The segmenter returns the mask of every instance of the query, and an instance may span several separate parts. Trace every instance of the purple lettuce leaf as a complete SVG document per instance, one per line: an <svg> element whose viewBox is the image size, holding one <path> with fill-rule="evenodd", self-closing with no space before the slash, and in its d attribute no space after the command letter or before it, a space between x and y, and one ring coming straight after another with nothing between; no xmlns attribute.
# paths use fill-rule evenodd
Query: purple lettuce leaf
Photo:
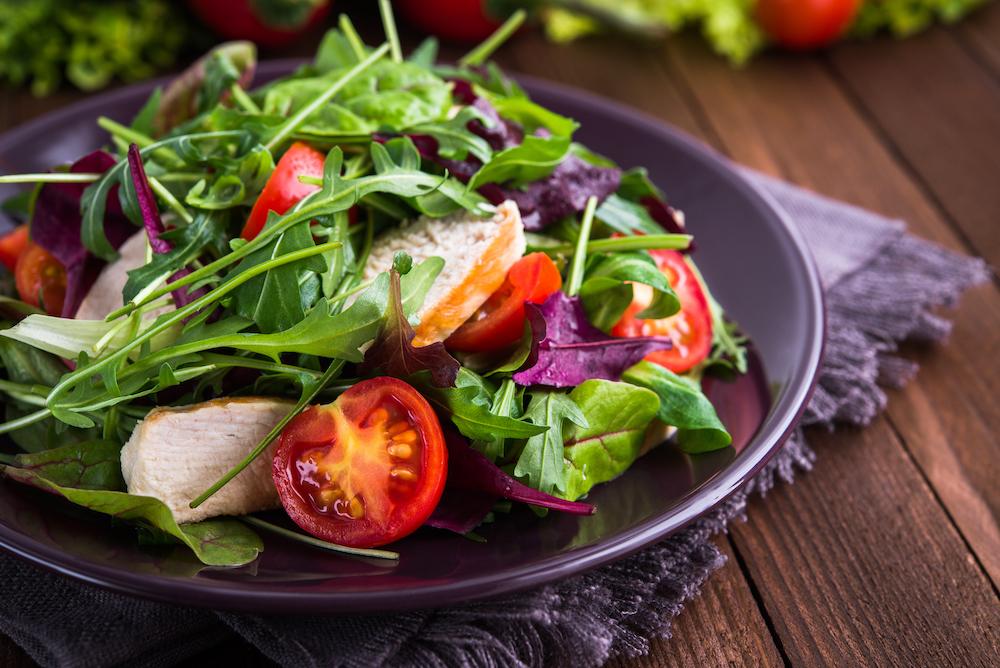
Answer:
<svg viewBox="0 0 1000 668"><path fill-rule="evenodd" d="M80 200L87 183L46 183L41 187L32 216L31 233L33 241L53 255L67 270L67 288L62 317L72 317L106 263L86 249L81 240L81 225ZM104 231L113 248L118 249L135 231L135 227L121 211L117 184L110 192L104 216ZM74 162L68 170L72 173L103 173L116 164L114 158L104 151L94 151Z"/></svg>
<svg viewBox="0 0 1000 668"><path fill-rule="evenodd" d="M382 322L382 326L374 342L365 354L365 359L357 366L360 374L368 374L381 367L385 374L396 377L405 378L419 371L428 370L433 384L437 387L455 387L460 365L458 361L448 353L442 341L423 346L414 346L415 331L406 318L401 301L400 273L394 269L390 271L390 287L388 304Z"/></svg>
<svg viewBox="0 0 1000 668"><path fill-rule="evenodd" d="M671 348L671 340L665 336L622 338L608 336L589 321L579 297L570 297L558 290L541 305L525 303L525 313L533 324L539 317L545 321L545 338L539 343L537 364L512 375L516 383L523 385L543 385L557 387L575 387L589 379L620 380L621 374L651 352Z"/></svg>
<svg viewBox="0 0 1000 668"><path fill-rule="evenodd" d="M129 170L135 189L136 195L150 246L155 254L165 254L173 250L173 243L160 238L161 234L166 231L156 205L153 192L144 169L139 149L136 143L131 143L128 153ZM189 293L186 286L171 292L175 307L179 309L196 300L208 292L208 288L204 286ZM188 275L192 271L188 266L169 276L168 282L176 281ZM192 315L185 320L191 320Z"/></svg>
<svg viewBox="0 0 1000 668"><path fill-rule="evenodd" d="M561 499L531 488L519 482L498 467L484 455L467 444L464 438L453 429L445 429L445 437L449 453L446 489L435 511L427 521L427 525L463 533L469 532L480 524L500 497L573 514L582 515L592 515L597 511L593 505Z"/></svg>

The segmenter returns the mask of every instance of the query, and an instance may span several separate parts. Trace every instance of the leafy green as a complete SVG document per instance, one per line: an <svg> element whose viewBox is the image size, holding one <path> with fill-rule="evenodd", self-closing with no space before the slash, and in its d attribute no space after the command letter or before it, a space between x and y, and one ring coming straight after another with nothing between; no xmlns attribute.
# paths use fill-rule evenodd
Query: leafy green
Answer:
<svg viewBox="0 0 1000 668"><path fill-rule="evenodd" d="M542 492L558 495L568 491L567 471L564 462L564 433L566 421L586 429L590 424L587 417L571 396L559 391L535 389L530 391L531 399L525 411L524 418L539 426L548 426L547 430L528 439L521 452L514 470L514 475L520 478L527 478L527 485Z"/></svg>
<svg viewBox="0 0 1000 668"><path fill-rule="evenodd" d="M527 136L521 145L506 149L494 154L493 158L473 175L468 184L468 189L473 190L486 183L504 183L510 181L510 187L517 187L548 176L569 153L570 141L568 137L555 136L544 138L533 136Z"/></svg>
<svg viewBox="0 0 1000 668"><path fill-rule="evenodd" d="M571 391L569 397L588 418L590 424L586 428L571 423L565 430L563 448L566 472L566 490L558 495L569 500L575 500L585 495L593 485L611 480L626 470L637 457L643 444L648 425L658 413L660 402L655 392L626 383L601 380L588 380Z"/></svg>
<svg viewBox="0 0 1000 668"><path fill-rule="evenodd" d="M731 444L731 438L718 418L712 405L701 391L696 381L686 379L657 364L642 361L624 372L621 380L652 390L659 396L660 405L657 417L664 423L678 428L677 439L681 450L690 453L699 453L723 448Z"/></svg>
<svg viewBox="0 0 1000 668"><path fill-rule="evenodd" d="M60 486L69 488L114 491L126 491L125 481L122 476L120 459L121 443L106 440L93 441L69 445L35 454L21 454L16 457L13 466L19 469L33 472Z"/></svg>
<svg viewBox="0 0 1000 668"><path fill-rule="evenodd" d="M627 285L626 280L651 286L654 290L652 302L644 309L636 314L636 318L649 319L665 318L680 311L680 302L663 273L647 253L611 253L589 255L584 278L579 293L588 317L594 325L606 333L619 321L632 300L632 287Z"/></svg>

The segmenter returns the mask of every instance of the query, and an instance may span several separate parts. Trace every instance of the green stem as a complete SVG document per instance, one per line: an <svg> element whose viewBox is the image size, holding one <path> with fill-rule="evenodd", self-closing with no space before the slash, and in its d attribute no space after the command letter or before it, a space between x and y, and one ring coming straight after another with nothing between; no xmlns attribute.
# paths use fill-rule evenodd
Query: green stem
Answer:
<svg viewBox="0 0 1000 668"><path fill-rule="evenodd" d="M135 143L141 148L145 148L157 143L154 139L108 118L103 116L98 118L97 125L106 130L113 135L115 139L125 140L126 143ZM162 162L175 165L182 163L179 157L172 149L161 148L153 152Z"/></svg>
<svg viewBox="0 0 1000 668"><path fill-rule="evenodd" d="M391 54L392 60L396 63L403 63L402 52L391 5L389 0L379 0L380 11L386 37L391 47Z"/></svg>
<svg viewBox="0 0 1000 668"><path fill-rule="evenodd" d="M242 87L238 83L234 82L230 87L230 92L234 100L243 110L252 114L261 114L262 112L258 105L253 101Z"/></svg>
<svg viewBox="0 0 1000 668"><path fill-rule="evenodd" d="M166 187L161 184L155 177L147 176L147 179L153 191L157 195L183 220L189 225L193 222L194 218Z"/></svg>
<svg viewBox="0 0 1000 668"><path fill-rule="evenodd" d="M478 46L461 58L457 63L461 66L477 66L485 62L496 49L500 46L522 25L527 15L524 9L517 9L497 30Z"/></svg>
<svg viewBox="0 0 1000 668"><path fill-rule="evenodd" d="M606 252L625 252L641 250L662 249L683 250L689 247L692 236L683 234L664 234L660 235L648 235L607 239L602 239L591 241L586 245L586 253L590 254ZM551 256L574 256L577 249L571 245L564 245L540 247L536 249Z"/></svg>
<svg viewBox="0 0 1000 668"><path fill-rule="evenodd" d="M0 434L7 433L41 421L45 419L51 415L51 410L45 407L44 409L15 420L0 424Z"/></svg>
<svg viewBox="0 0 1000 668"><path fill-rule="evenodd" d="M253 462L257 457L261 455L274 439L280 435L285 426L311 402L323 387L341 371L345 363L342 359L330 364L327 370L315 386L303 394L291 412L284 417L268 434L247 457L189 504L191 508L196 508L205 501Z"/></svg>
<svg viewBox="0 0 1000 668"><path fill-rule="evenodd" d="M366 548L357 548L345 546L325 541L280 527L251 516L240 516L241 520L250 525L282 536L300 542L325 549L359 556L370 557L392 560L399 560L399 554L391 551Z"/></svg>
<svg viewBox="0 0 1000 668"><path fill-rule="evenodd" d="M348 83L356 76L382 57L390 48L388 44L383 44L369 55L369 56L346 73L335 83L323 93L283 123L279 131L266 143L265 148L272 153L316 111L331 99Z"/></svg>
<svg viewBox="0 0 1000 668"><path fill-rule="evenodd" d="M565 293L571 297L576 295L582 285L588 245L598 200L597 196L591 196L587 202L580 228Z"/></svg>
<svg viewBox="0 0 1000 668"><path fill-rule="evenodd" d="M355 56L360 63L365 57L365 46L349 18L346 14L341 14L338 23L341 31L348 41Z"/></svg>
<svg viewBox="0 0 1000 668"><path fill-rule="evenodd" d="M103 174L91 173L33 173L31 174L24 174L0 176L0 183L30 183L35 182L58 183L89 183L98 180Z"/></svg>

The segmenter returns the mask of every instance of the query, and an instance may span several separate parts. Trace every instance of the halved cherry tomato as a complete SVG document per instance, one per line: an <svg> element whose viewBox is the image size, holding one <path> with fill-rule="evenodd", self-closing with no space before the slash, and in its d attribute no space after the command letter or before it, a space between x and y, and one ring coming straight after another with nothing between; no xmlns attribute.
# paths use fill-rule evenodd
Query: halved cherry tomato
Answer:
<svg viewBox="0 0 1000 668"><path fill-rule="evenodd" d="M321 152L302 142L295 142L277 163L275 170L268 180L260 196L254 205L240 236L249 241L255 238L265 225L269 211L273 210L282 215L307 195L320 188L319 186L301 183L297 178L301 175L322 178L325 156Z"/></svg>
<svg viewBox="0 0 1000 668"><path fill-rule="evenodd" d="M392 542L413 532L429 517L441 497L447 476L447 450L439 420L428 403L412 386L395 378L381 377L360 382L346 391L332 404L311 407L292 420L280 435L273 462L272 475L284 507L292 519L306 531L329 542L358 547L372 547Z"/></svg>
<svg viewBox="0 0 1000 668"><path fill-rule="evenodd" d="M67 280L65 268L58 260L40 246L31 241L20 255L15 266L16 285L22 301L36 307L40 307L52 315L61 315L66 292Z"/></svg>
<svg viewBox="0 0 1000 668"><path fill-rule="evenodd" d="M27 224L22 224L2 237L0 237L0 261L8 270L13 271L18 258L28 244L28 228Z"/></svg>
<svg viewBox="0 0 1000 668"><path fill-rule="evenodd" d="M649 251L680 300L681 310L672 316L656 320L636 319L635 315L651 303L653 294L652 288L638 283L633 284L634 298L622 318L611 330L612 336L627 337L666 335L672 338L673 349L651 352L643 359L659 364L672 371L681 372L690 369L707 356L711 348L713 337L711 314L707 300L695 276L684 260L683 255L677 251L656 249Z"/></svg>
<svg viewBox="0 0 1000 668"><path fill-rule="evenodd" d="M541 303L562 287L562 280L558 269L552 260L544 253L538 252L524 256L511 267L503 284L468 321L456 330L445 342L447 348L458 351L475 352L496 351L521 339L525 319L524 302Z"/></svg>

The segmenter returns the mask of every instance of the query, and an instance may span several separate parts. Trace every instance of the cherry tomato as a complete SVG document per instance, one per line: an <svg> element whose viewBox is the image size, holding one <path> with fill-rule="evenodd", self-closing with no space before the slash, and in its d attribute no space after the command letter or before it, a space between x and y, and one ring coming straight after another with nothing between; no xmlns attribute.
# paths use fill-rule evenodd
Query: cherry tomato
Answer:
<svg viewBox="0 0 1000 668"><path fill-rule="evenodd" d="M396 0L395 5L406 19L420 30L449 41L467 43L480 42L492 34L503 22L487 15L482 0Z"/></svg>
<svg viewBox="0 0 1000 668"><path fill-rule="evenodd" d="M503 283L472 318L456 330L445 342L446 347L452 350L471 352L482 352L498 350L518 341L522 336L525 317L524 302L541 303L563 286L561 276L554 262L544 253L538 252L523 257L512 266Z"/></svg>
<svg viewBox="0 0 1000 668"><path fill-rule="evenodd" d="M2 237L0 237L0 261L8 270L13 271L18 258L28 244L28 229L27 224L22 224Z"/></svg>
<svg viewBox="0 0 1000 668"><path fill-rule="evenodd" d="M306 531L329 542L358 547L373 547L392 542L413 532L430 516L442 495L447 475L447 449L439 420L425 399L411 386L395 378L381 377L360 382L346 391L332 404L311 407L292 420L280 435L273 462L272 475L284 507L292 519Z"/></svg>
<svg viewBox="0 0 1000 668"><path fill-rule="evenodd" d="M306 12L297 23L286 22L280 25L268 20L257 7L261 0L188 0L188 4L201 21L219 36L227 39L252 41L262 47L279 47L292 43L295 39L323 21L327 15L332 4L329 0L317 0L312 10Z"/></svg>
<svg viewBox="0 0 1000 668"><path fill-rule="evenodd" d="M62 264L47 251L37 244L29 242L15 264L15 276L17 289L23 301L35 307L43 307L46 312L52 315L61 315L65 298L67 281L66 272Z"/></svg>
<svg viewBox="0 0 1000 668"><path fill-rule="evenodd" d="M679 298L681 310L672 316L656 320L636 319L635 315L650 304L653 294L652 288L641 284L633 284L634 298L622 318L611 330L612 336L631 337L658 335L666 335L672 337L673 349L656 351L648 355L643 359L659 364L672 371L681 372L690 369L707 356L711 348L713 337L711 314L707 300L695 276L684 260L683 255L675 250L650 250L651 254Z"/></svg>
<svg viewBox="0 0 1000 668"><path fill-rule="evenodd" d="M839 38L848 27L858 8L861 0L757 0L755 12L758 22L767 34L780 45L786 48L796 50L806 50L818 48L831 44Z"/></svg>
<svg viewBox="0 0 1000 668"><path fill-rule="evenodd" d="M298 178L301 174L318 178L322 178L325 156L317 150L302 142L295 142L281 158L254 206L240 236L248 241L254 239L260 232L266 223L268 212L272 210L282 215L307 195L320 188L319 186L301 183Z"/></svg>

